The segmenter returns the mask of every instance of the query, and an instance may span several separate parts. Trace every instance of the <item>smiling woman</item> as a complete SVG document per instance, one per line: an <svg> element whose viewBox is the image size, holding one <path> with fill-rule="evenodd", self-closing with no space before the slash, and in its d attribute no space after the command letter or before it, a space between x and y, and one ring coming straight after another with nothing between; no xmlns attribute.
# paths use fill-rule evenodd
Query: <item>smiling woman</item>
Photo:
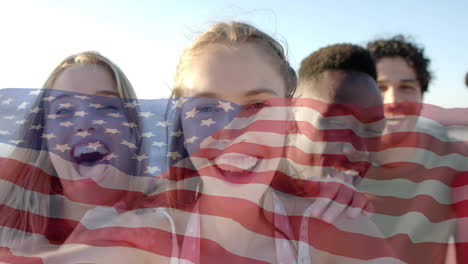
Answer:
<svg viewBox="0 0 468 264"><path fill-rule="evenodd" d="M30 111L23 126L21 147L16 148L8 159L1 159L1 168L5 170L2 179L7 181L2 185L1 202L13 211L12 217L4 220L0 233L2 246L20 252L24 249L26 253L37 254L43 251L47 251L64 242L87 211L98 206L112 206L119 202L124 207L132 202L127 195L133 180L128 176L140 174L136 161L131 159L133 155L138 154L141 146L139 134L140 126L137 116L137 107L124 109L124 105L135 100L135 94L131 85L121 70L108 59L95 52L83 52L69 57L60 63L45 83L42 91L38 91L37 99ZM109 128L123 121L133 125L117 131L118 135ZM8 181L23 188L8 188ZM127 142L127 148L121 145L123 141Z"/></svg>

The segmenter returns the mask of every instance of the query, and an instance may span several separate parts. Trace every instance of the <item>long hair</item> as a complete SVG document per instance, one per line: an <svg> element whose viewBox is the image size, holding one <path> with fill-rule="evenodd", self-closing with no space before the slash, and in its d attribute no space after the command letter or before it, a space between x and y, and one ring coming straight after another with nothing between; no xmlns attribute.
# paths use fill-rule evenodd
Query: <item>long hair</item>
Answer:
<svg viewBox="0 0 468 264"><path fill-rule="evenodd" d="M20 213L16 216L9 218L11 223L7 225L27 232L20 236L15 232L0 231L0 239L7 242L13 246L19 246L28 237L27 233L50 235L50 220L49 216L56 196L63 195L59 177L51 161L45 138L42 137L46 124L45 111L31 113L19 134L23 140L21 147L16 147L12 152L9 160L3 161L2 168L6 168L5 173L9 175L14 187L3 191L1 204L18 209ZM33 104L32 108L42 109L46 107L44 98L48 96L58 76L66 69L78 64L88 64L104 66L111 73L116 85L116 90L122 104L136 100L135 91L122 70L110 60L96 52L88 51L69 56L54 69L44 84L42 91ZM136 123L131 132L135 138L138 148L135 153L140 152L141 142L140 132L141 125L137 115L137 108L132 111L125 111L126 118ZM139 166L133 166L131 175L141 175Z"/></svg>
<svg viewBox="0 0 468 264"><path fill-rule="evenodd" d="M297 75L288 62L286 52L282 45L272 37L253 26L245 23L235 22L224 22L216 23L198 36L193 41L184 51L177 66L174 82L174 86L170 101L168 105L168 113L165 118L172 118L173 122L173 131L182 131L182 119L181 114L178 108L173 108L172 103L183 97L183 83L187 68L193 58L201 54L206 50L209 50L209 45L216 44L227 45L227 46L245 43L249 43L257 45L272 58L272 66L278 69L286 88L286 98L292 98L296 90L297 82ZM179 205L184 204L189 204L196 200L201 192L202 186L201 182L196 186L180 186L175 188L195 190L192 192L181 191L173 200ZM191 168L188 170L184 169L172 168L170 177L177 185L179 181L189 178L196 177L197 173L189 158L182 161L184 168ZM189 155L184 147L184 134L179 137L168 137L167 151L173 152L178 151L182 156L186 157ZM278 174L274 176L273 182L270 186L274 188L279 187L284 181L285 177ZM286 190L302 193L302 190L291 187ZM168 158L168 165L167 169L171 168L173 161ZM288 164L280 164L283 168L288 166ZM295 169L288 168L290 173ZM295 132L295 126L291 127ZM278 180L278 176L283 180ZM190 171L191 175L187 175Z"/></svg>

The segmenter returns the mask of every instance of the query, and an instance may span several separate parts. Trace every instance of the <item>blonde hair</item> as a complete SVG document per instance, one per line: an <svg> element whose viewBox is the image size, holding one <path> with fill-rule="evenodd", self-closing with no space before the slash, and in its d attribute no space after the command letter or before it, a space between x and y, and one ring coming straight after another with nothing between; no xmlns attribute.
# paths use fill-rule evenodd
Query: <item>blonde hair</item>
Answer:
<svg viewBox="0 0 468 264"><path fill-rule="evenodd" d="M86 64L97 65L105 67L113 75L116 85L117 92L121 98L128 99L137 97L131 84L121 69L109 59L103 56L99 53L94 51L86 51L76 54L72 55L63 60L53 71L49 76L45 83L44 82L43 88L47 88L51 89L60 73L76 64Z"/></svg>
<svg viewBox="0 0 468 264"><path fill-rule="evenodd" d="M280 73L283 77L287 91L286 96L291 98L294 94L296 89L297 81L296 73L292 68L289 63L286 56L285 50L280 43L270 36L251 25L245 23L232 21L234 22L224 22L216 23L196 38L187 49L186 48L180 58L176 71L174 83L173 96L181 96L181 88L185 69L189 63L191 58L201 53L205 47L214 44L224 44L229 45L245 43L251 43L259 45L265 51L274 59L279 68Z"/></svg>
<svg viewBox="0 0 468 264"><path fill-rule="evenodd" d="M42 132L37 130L31 130L28 125L32 124L45 126L45 117L42 112L33 116L29 123L23 126L21 133L25 142L25 148L17 148L12 151L10 158L21 162L8 161L16 164L5 173L18 175L14 184L22 183L27 186L41 187L45 194L56 194L52 186L52 182L45 180L41 175L45 172L51 176L58 176L53 166L47 151L44 151L45 139L41 137ZM20 209L22 213L16 218L11 218L12 225L19 230L29 230L33 233L44 234L48 228L49 223L47 218L36 219L34 215L26 213L29 212L35 212L39 215L47 216L51 210L50 205L52 197L48 199L44 199L45 196L26 187L22 189L22 193L17 193L20 188L12 188L8 190L2 190L2 195L0 195L0 203L16 208ZM131 84L121 69L111 61L97 52L87 51L72 55L63 60L51 73L43 86L44 89L51 89L59 75L66 69L78 64L84 64L99 65L105 67L114 77L117 92L123 102L130 100L136 99L136 95ZM0 239L18 247L31 235L26 232L19 233L7 230L4 228L0 230ZM132 120L138 125L134 129L135 136L137 140L137 145L141 146L139 134L141 126L139 119L135 116L136 120ZM45 90L36 100L33 106L44 109L44 102L43 98L46 94ZM39 169L32 170L30 166L25 164L30 164ZM134 173L138 174L139 170Z"/></svg>

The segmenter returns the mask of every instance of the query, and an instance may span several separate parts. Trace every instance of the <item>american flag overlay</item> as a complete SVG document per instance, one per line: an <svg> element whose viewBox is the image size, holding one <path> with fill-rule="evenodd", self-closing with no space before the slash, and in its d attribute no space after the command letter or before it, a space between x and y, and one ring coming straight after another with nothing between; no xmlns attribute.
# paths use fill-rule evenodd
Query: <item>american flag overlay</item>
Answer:
<svg viewBox="0 0 468 264"><path fill-rule="evenodd" d="M349 104L329 104L311 99L276 98L243 106L215 98L178 98L143 100L101 96L46 89L0 89L0 263L327 263L468 263L468 109L447 109L435 106L409 103L365 107Z"/></svg>

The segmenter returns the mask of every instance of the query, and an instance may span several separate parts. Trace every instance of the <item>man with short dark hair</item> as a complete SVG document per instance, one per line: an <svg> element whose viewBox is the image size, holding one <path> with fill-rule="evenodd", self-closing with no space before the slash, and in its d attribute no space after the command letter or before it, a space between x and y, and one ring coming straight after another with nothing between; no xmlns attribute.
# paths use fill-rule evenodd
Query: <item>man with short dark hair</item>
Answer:
<svg viewBox="0 0 468 264"><path fill-rule="evenodd" d="M362 216L360 211L363 207L364 215L373 210L364 195L349 187L357 186L371 165L370 151L377 146L379 140L374 140L374 144L370 147L367 137L379 137L383 128L383 122L371 122L384 119L381 96L376 81L376 71L375 64L369 52L360 46L349 44L337 44L322 48L306 57L301 63L296 94L305 105L311 105L314 111L308 108L303 111L298 111L295 116L297 123L306 124L310 129L306 134L310 134L313 139L311 144L303 147L313 160L313 164L322 170L319 176L324 181L320 183L320 192L312 205L311 216L323 219L329 223L331 218L339 219L334 224L351 233L354 238L351 244L347 238L335 237L330 238L335 248L335 254L346 249L361 257L361 261L374 259L376 255L385 263L395 256L377 226L366 216ZM378 238L371 241L361 236L364 231L369 237ZM344 211L348 217L357 219L350 220L346 217L338 217ZM337 185L337 181L342 183Z"/></svg>

